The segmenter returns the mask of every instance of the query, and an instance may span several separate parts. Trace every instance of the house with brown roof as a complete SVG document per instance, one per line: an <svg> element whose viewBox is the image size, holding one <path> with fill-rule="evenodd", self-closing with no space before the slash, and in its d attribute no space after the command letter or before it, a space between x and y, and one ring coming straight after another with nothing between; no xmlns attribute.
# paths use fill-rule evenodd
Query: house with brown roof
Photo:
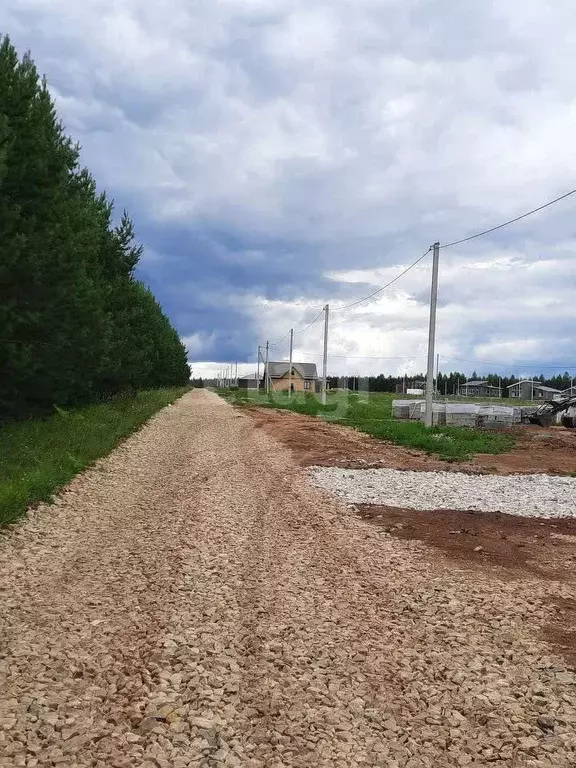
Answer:
<svg viewBox="0 0 576 768"><path fill-rule="evenodd" d="M264 384L266 381L266 374L268 375L270 384L270 391L287 391L291 387L292 391L315 392L317 388L318 377L316 364L310 363L292 362L292 373L291 377L289 376L290 370L290 366L288 362L269 362L267 370L264 371Z"/></svg>

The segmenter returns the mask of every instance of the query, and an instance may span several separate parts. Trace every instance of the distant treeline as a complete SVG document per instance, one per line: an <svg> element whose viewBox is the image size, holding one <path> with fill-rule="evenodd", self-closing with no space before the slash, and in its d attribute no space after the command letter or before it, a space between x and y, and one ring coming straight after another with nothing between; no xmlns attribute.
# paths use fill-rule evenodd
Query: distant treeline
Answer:
<svg viewBox="0 0 576 768"><path fill-rule="evenodd" d="M57 405L81 404L133 390L188 383L189 375L185 348L151 292L133 274L143 249L135 244L133 225L126 212L116 225L113 220L113 202L97 190L96 182L79 161L79 148L63 131L45 80L41 79L28 53L21 59L6 36L0 42L0 421L45 412Z"/></svg>
<svg viewBox="0 0 576 768"><path fill-rule="evenodd" d="M377 376L359 377L328 377L329 388L340 387L345 387L352 390L379 392L397 392L405 384L407 388L417 388L423 386L425 381L425 373L408 376L385 376L381 374ZM438 391L442 394L454 395L458 393L458 387L467 381L478 380L487 381L490 385L503 387L502 397L508 397L508 391L507 387L521 380L517 377L508 377L495 374L480 375L474 371L470 376L457 372L446 374L439 373L437 385ZM542 375L530 377L543 384L561 390L565 390L571 386L571 378L569 372L547 378Z"/></svg>

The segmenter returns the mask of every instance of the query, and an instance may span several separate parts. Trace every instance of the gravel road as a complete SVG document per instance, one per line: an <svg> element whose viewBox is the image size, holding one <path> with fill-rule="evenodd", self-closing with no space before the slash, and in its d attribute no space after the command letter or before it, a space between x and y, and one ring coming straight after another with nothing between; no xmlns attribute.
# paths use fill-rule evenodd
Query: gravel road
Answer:
<svg viewBox="0 0 576 768"><path fill-rule="evenodd" d="M402 471L387 468L383 469L352 470L335 467L314 467L310 472L316 484L351 503L378 504L412 509L429 510L442 509L499 512L520 516L549 518L554 517L576 517L576 478L538 474L501 476L493 475L474 475L452 472L436 472Z"/></svg>
<svg viewBox="0 0 576 768"><path fill-rule="evenodd" d="M327 767L437 768L476 765L569 767L576 763L576 677L538 638L538 629L551 615L544 603L549 588L545 582L499 582L479 571L457 571L418 544L384 537L323 491L313 488L285 449L213 394L196 390L168 408L110 456L72 483L54 506L41 508L0 541L1 632L0 643L0 766L102 768Z"/></svg>

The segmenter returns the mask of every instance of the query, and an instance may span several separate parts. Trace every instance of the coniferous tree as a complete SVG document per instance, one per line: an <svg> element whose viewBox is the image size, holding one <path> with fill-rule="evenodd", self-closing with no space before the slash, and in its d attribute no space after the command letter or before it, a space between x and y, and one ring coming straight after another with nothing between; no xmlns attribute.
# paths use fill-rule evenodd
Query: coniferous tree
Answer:
<svg viewBox="0 0 576 768"><path fill-rule="evenodd" d="M7 36L0 41L0 364L3 373L0 383L0 418L11 418L49 410L56 404L77 404L132 389L186 383L189 376L185 350L177 334L149 291L135 279L134 272L143 249L134 242L134 227L126 211L116 227L113 222L113 205L104 194L99 194L93 177L79 165L79 148L65 134L57 115L45 81L41 79L28 53L20 61Z"/></svg>

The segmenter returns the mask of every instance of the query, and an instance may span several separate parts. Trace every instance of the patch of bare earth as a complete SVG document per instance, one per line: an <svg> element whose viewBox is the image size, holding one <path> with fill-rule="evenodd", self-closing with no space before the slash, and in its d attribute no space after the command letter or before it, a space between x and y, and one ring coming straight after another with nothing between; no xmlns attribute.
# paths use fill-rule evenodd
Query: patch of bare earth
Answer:
<svg viewBox="0 0 576 768"><path fill-rule="evenodd" d="M555 612L548 601L553 593L570 600L573 590L533 575L521 580L495 578L491 570L456 566L433 548L384 534L310 483L279 442L211 393L195 391L164 411L105 460L73 482L54 507L41 507L0 542L1 599L0 608L0 762L1 767L176 768L230 766L238 768L372 768L446 768L481 765L569 768L576 760L576 677L540 634Z"/></svg>
<svg viewBox="0 0 576 768"><path fill-rule="evenodd" d="M495 513L467 512L448 510L425 511L374 505L357 505L360 516L391 536L405 540L418 540L441 551L460 566L490 572L495 579L510 579L537 578L564 585L573 595L576 590L576 519L534 519ZM544 628L545 635L571 664L576 665L576 600L550 594L550 600L554 607L551 623Z"/></svg>
<svg viewBox="0 0 576 768"><path fill-rule="evenodd" d="M292 451L293 459L301 466L335 466L351 468L378 467L384 466L401 469L446 470L450 466L422 452L379 440L357 430L340 425L326 423L322 419L283 410L250 407L242 409L242 413L249 415L257 426L275 438Z"/></svg>
<svg viewBox="0 0 576 768"><path fill-rule="evenodd" d="M505 431L515 437L516 445L509 453L498 455L480 454L468 461L447 463L419 451L377 439L351 428L327 423L321 419L285 411L250 407L242 410L254 420L256 425L275 437L292 450L295 461L304 466L334 466L354 468L371 467L387 467L399 469L457 471L498 474L531 473L568 474L576 471L576 431L560 427L546 429L534 426L516 427Z"/></svg>
<svg viewBox="0 0 576 768"><path fill-rule="evenodd" d="M576 430L557 426L546 428L529 425L515 427L508 431L517 440L514 448L508 453L497 455L478 455L470 462L471 466L494 473L501 474L524 473L568 474L576 472Z"/></svg>

